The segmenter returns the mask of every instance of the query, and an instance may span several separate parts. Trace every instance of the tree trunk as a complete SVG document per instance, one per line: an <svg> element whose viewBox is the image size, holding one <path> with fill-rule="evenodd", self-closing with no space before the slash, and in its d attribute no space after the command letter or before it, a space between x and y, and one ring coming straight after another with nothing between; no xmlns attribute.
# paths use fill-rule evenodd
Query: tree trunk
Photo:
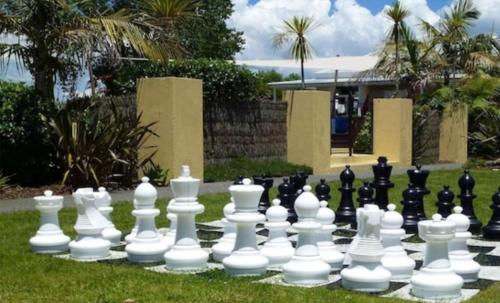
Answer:
<svg viewBox="0 0 500 303"><path fill-rule="evenodd" d="M301 58L301 77L302 85L302 89L303 89L307 88L305 86L304 69L304 58Z"/></svg>
<svg viewBox="0 0 500 303"><path fill-rule="evenodd" d="M399 27L396 23L395 42L395 61L396 77L395 81L396 91L396 96L400 95L399 94L399 70Z"/></svg>
<svg viewBox="0 0 500 303"><path fill-rule="evenodd" d="M50 70L51 69L45 66L41 68L33 71L34 83L34 87L36 91L38 91L43 98L47 100L54 100L54 88L55 84L53 74Z"/></svg>

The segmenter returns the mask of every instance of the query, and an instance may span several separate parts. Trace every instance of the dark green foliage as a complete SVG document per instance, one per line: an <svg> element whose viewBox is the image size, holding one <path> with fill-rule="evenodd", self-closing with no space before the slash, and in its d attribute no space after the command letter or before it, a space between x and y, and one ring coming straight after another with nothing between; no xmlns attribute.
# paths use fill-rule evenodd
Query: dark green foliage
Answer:
<svg viewBox="0 0 500 303"><path fill-rule="evenodd" d="M482 108L477 107L472 109L469 114L469 120L468 146L471 155L478 156L487 159L496 159L500 158L500 109L497 105L495 109L494 105L488 107Z"/></svg>
<svg viewBox="0 0 500 303"><path fill-rule="evenodd" d="M51 183L57 178L58 168L55 162L55 149L50 139L50 131L42 120L42 115L50 115L56 110L53 101L45 101L35 93L33 89L21 83L0 82L0 168L5 175L11 176L11 182L23 185L38 185Z"/></svg>
<svg viewBox="0 0 500 303"><path fill-rule="evenodd" d="M425 135L425 128L428 121L429 113L431 109L429 106L422 105L424 106L414 106L413 110L412 137L412 161L415 163L420 163L429 144L429 142Z"/></svg>
<svg viewBox="0 0 500 303"><path fill-rule="evenodd" d="M0 169L0 190L4 189L4 188L8 187L8 184L10 177L3 174L3 173Z"/></svg>
<svg viewBox="0 0 500 303"><path fill-rule="evenodd" d="M312 170L310 167L303 165L299 165L288 163L282 160L258 160L246 158L240 158L238 159L231 160L222 164L210 164L205 166L204 177L205 182L224 181L236 179L239 176L245 176L249 177L257 175L268 175L276 177L290 175L298 171L306 172L312 175Z"/></svg>
<svg viewBox="0 0 500 303"><path fill-rule="evenodd" d="M167 177L169 173L169 169L163 169L160 165L153 162L154 161L149 161L149 162L145 164L142 168L143 175L149 178L149 182L156 186L165 186Z"/></svg>
<svg viewBox="0 0 500 303"><path fill-rule="evenodd" d="M362 126L355 140L354 145L353 147L355 152L366 153L371 153L372 151L372 119L371 114L372 113L368 112L364 114L364 121Z"/></svg>
<svg viewBox="0 0 500 303"><path fill-rule="evenodd" d="M273 70L269 71L259 71L255 74L256 80L257 78L256 85L257 95L261 98L268 99L272 99L273 95L272 88L268 86L268 83L273 82L278 82L283 81L283 75ZM280 99L281 95L276 96Z"/></svg>

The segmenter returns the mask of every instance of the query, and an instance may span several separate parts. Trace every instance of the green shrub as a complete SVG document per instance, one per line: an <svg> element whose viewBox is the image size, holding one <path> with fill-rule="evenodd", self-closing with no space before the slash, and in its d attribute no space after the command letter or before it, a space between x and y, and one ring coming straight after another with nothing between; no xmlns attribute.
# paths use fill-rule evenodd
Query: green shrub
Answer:
<svg viewBox="0 0 500 303"><path fill-rule="evenodd" d="M493 105L486 107L475 107L470 110L469 115L468 147L471 155L480 157L486 159L496 159L500 158L500 107Z"/></svg>
<svg viewBox="0 0 500 303"><path fill-rule="evenodd" d="M355 152L366 153L372 153L372 118L370 112L366 112L364 117L365 117L363 124L356 138L354 143L353 148Z"/></svg>
<svg viewBox="0 0 500 303"><path fill-rule="evenodd" d="M50 139L50 131L43 121L41 115L51 115L56 107L53 101L42 100L31 88L22 83L0 81L0 167L6 175L12 176L10 182L25 185L39 185L51 183L58 179L59 170L55 160L55 147Z"/></svg>

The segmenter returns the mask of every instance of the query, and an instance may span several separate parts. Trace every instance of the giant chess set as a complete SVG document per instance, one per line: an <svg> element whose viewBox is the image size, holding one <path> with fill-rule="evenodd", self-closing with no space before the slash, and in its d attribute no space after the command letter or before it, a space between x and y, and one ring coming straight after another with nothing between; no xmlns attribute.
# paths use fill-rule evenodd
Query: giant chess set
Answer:
<svg viewBox="0 0 500 303"><path fill-rule="evenodd" d="M179 177L170 181L174 197L167 205L170 228L156 228L155 219L161 212L155 207L157 192L146 176L135 190L132 215L137 219L131 232L125 236L115 228L110 215L113 210L109 193L104 189L80 188L72 194L79 213L75 225L77 236L72 242L59 227L58 212L62 207L63 196L54 196L49 190L35 199L42 218L40 228L30 242L34 252L43 253L70 260L92 262L108 262L121 266L133 263L160 274L199 274L212 270L223 270L228 276L255 276L254 282L296 287L325 287L332 290L342 287L354 291L376 293L381 296L415 300L452 300L456 302L470 298L496 281L500 281L500 190L492 195L492 217L484 226L475 215L473 206L475 181L469 172L465 171L458 181L460 206L454 204L455 195L447 184L436 196L438 212L427 219L424 208L424 198L431 193L425 186L429 171L417 165L415 169L408 170L409 184L402 194L402 210L398 213L396 204L390 203L388 192L394 185L390 180L392 167L383 156L373 166L374 182L366 182L357 190L358 198L355 204L353 196L356 191L353 185L356 176L348 165L340 175L340 203L336 211L329 208L327 201L331 199L331 189L324 179L313 189L307 183L308 174L297 173L279 184L277 199L270 199L269 190L274 185L271 177L238 178L229 188L231 199L224 208L221 220L196 223L196 215L204 212L204 206L197 201L200 180L192 177L188 166L183 166Z"/></svg>

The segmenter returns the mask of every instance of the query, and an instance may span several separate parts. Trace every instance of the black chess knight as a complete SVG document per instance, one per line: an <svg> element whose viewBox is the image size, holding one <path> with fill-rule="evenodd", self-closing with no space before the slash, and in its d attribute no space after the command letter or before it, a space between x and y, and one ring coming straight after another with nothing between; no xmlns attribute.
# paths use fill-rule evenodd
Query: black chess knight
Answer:
<svg viewBox="0 0 500 303"><path fill-rule="evenodd" d="M438 202L436 204L437 208L437 212L442 215L443 219L449 216L452 212L452 211L455 206L453 202L454 197L454 193L450 190L448 185L444 185L443 188L437 195Z"/></svg>
<svg viewBox="0 0 500 303"><path fill-rule="evenodd" d="M421 165L417 164L415 169L406 170L408 175L410 183L414 185L414 187L418 194L417 214L420 221L428 219L425 214L424 203L424 196L429 194L430 192L426 187L426 182L430 172L424 169L421 169Z"/></svg>
<svg viewBox="0 0 500 303"><path fill-rule="evenodd" d="M273 182L274 182L273 178L269 176L253 176L254 184L263 186L264 188L264 192L262 193L258 208L258 211L263 214L265 214L267 210L270 206L269 191L273 186Z"/></svg>
<svg viewBox="0 0 500 303"><path fill-rule="evenodd" d="M341 197L339 206L335 214L335 223L349 223L354 224L356 221L356 210L354 206L353 199L352 195L355 190L353 187L353 183L355 179L355 173L350 169L350 165L346 165L346 168L342 171L340 175L341 187L337 189L341 192Z"/></svg>
<svg viewBox="0 0 500 303"><path fill-rule="evenodd" d="M458 196L461 202L461 205L463 209L462 213L468 217L470 221L469 231L474 234L477 234L481 232L481 227L482 223L478 220L475 214L473 205L473 201L477 196L473 193L473 189L475 185L475 179L470 175L468 170L465 170L463 175L459 179L458 183L461 192Z"/></svg>
<svg viewBox="0 0 500 303"><path fill-rule="evenodd" d="M294 208L295 194L295 190L292 184L290 183L288 178L284 178L282 183L278 186L278 193L277 197L282 202L279 204L287 209L288 213L287 221L291 223L297 222L297 215Z"/></svg>
<svg viewBox="0 0 500 303"><path fill-rule="evenodd" d="M419 221L418 212L419 194L413 184L409 184L407 189L402 192L403 201L400 202L403 206L402 214L404 222L402 228L408 233L417 233L418 229L418 223Z"/></svg>
<svg viewBox="0 0 500 303"><path fill-rule="evenodd" d="M489 239L496 240L500 240L500 187L497 192L492 195L492 205L489 207L494 211L491 218L487 225L483 227L483 234L484 238Z"/></svg>
<svg viewBox="0 0 500 303"><path fill-rule="evenodd" d="M392 166L387 164L387 158L384 156L382 156L377 159L378 163L377 165L373 165L372 167L374 175L374 179L371 185L375 190L375 202L379 207L380 209L387 210L387 206L389 202L388 194L388 190L395 185L390 181L390 177L392 170Z"/></svg>

